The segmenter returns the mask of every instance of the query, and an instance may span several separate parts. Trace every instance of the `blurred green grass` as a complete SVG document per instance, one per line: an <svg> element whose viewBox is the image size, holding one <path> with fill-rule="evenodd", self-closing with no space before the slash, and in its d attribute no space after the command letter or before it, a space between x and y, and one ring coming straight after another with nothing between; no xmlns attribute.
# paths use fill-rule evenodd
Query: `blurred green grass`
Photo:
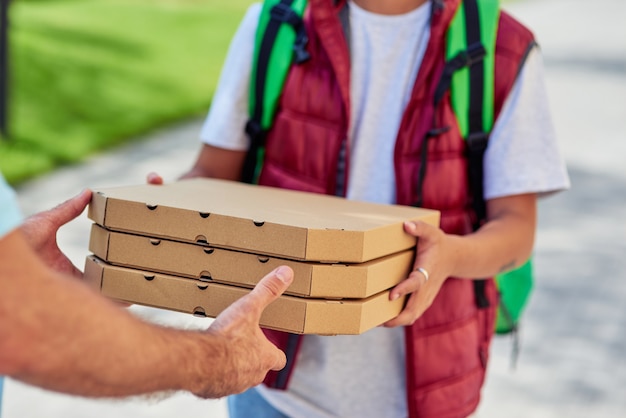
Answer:
<svg viewBox="0 0 626 418"><path fill-rule="evenodd" d="M0 142L0 166L7 180L14 185L65 164L75 163L96 152L115 146L150 130L175 121L204 114L208 107L230 39L251 0L13 0L10 9L10 88L9 138Z"/></svg>

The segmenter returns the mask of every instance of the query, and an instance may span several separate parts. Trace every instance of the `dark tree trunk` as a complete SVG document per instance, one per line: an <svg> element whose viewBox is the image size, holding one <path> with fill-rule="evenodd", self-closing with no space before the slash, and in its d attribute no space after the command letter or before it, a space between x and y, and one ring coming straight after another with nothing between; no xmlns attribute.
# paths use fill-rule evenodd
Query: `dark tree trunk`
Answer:
<svg viewBox="0 0 626 418"><path fill-rule="evenodd" d="M4 138L8 138L8 119L9 85L8 79L9 77L9 55L8 51L9 47L8 42L9 23L8 12L10 0L0 0L0 135Z"/></svg>

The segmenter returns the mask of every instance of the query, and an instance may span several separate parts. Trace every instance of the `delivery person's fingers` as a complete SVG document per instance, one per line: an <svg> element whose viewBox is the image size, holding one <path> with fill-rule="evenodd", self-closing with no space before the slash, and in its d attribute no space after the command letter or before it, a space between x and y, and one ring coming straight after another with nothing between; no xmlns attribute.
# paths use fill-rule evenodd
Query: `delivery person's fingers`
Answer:
<svg viewBox="0 0 626 418"><path fill-rule="evenodd" d="M423 222L404 222L404 231L417 238L416 256L413 268L407 279L404 280L392 289L389 299L394 300L400 297L417 291L429 280L432 267L428 259L428 252L434 251L434 245L440 232L437 228Z"/></svg>
<svg viewBox="0 0 626 418"><path fill-rule="evenodd" d="M402 296L417 292L425 285L428 280L427 276L429 275L428 271L423 267L417 267L412 271L407 278L393 288L390 294L390 300L394 300Z"/></svg>
<svg viewBox="0 0 626 418"><path fill-rule="evenodd" d="M437 234L440 230L436 227L422 221L408 221L403 223L404 230L407 234L411 235L419 239L428 241L434 237L434 234ZM420 244L418 239L418 249Z"/></svg>
<svg viewBox="0 0 626 418"><path fill-rule="evenodd" d="M446 272L441 269L442 244L446 235L438 228L423 222L406 222L403 227L407 233L417 238L416 256L413 267L407 278L393 288L390 293L390 299L394 300L407 295L407 301L403 310L397 317L385 323L384 326L391 327L405 325L411 325L433 302L446 276Z"/></svg>
<svg viewBox="0 0 626 418"><path fill-rule="evenodd" d="M149 172L146 178L148 184L157 185L162 185L164 182L163 178L158 174L155 172Z"/></svg>
<svg viewBox="0 0 626 418"><path fill-rule="evenodd" d="M408 295L404 309L398 316L384 323L383 326L387 327L408 326L412 325L423 313L428 308L432 302L425 292L419 292Z"/></svg>

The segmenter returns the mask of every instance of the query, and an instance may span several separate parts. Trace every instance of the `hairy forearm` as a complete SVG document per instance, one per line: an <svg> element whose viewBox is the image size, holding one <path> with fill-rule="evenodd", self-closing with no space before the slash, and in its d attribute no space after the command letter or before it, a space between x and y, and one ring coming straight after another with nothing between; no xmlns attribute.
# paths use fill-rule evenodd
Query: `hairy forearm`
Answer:
<svg viewBox="0 0 626 418"><path fill-rule="evenodd" d="M94 397L126 396L165 390L189 390L195 392L201 380L207 378L209 368L218 373L226 353L225 345L209 333L182 331L160 327L141 321L111 302L104 299L80 282L53 272L33 258L21 256L23 240L11 239L14 259L10 260L5 246L0 253L0 286L3 296L0 301L0 372L22 381L56 391Z"/></svg>
<svg viewBox="0 0 626 418"><path fill-rule="evenodd" d="M15 354L17 347L9 347L7 352L15 352L11 359L13 366L8 374L18 380L51 390L91 397L116 397L170 390L191 390L191 382L184 382L183 376L192 377L186 356L191 356L200 339L199 334L193 340L186 334L181 333L177 337L175 330L157 329L148 327L131 318L115 318L115 314L108 318L109 326L102 326L97 321L80 319L68 322L66 326L61 326L59 322L65 319L47 315L50 332L31 326L21 328L22 336L15 341L23 347L39 347ZM107 310L95 307L101 314ZM187 353L180 352L187 347Z"/></svg>

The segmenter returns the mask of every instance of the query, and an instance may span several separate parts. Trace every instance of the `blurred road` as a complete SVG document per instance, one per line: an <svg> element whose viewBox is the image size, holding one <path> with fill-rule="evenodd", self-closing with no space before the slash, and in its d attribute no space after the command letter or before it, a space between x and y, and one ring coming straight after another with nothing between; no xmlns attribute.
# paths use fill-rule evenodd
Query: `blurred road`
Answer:
<svg viewBox="0 0 626 418"><path fill-rule="evenodd" d="M541 201L535 259L537 283L522 329L522 348L516 370L510 369L511 340L506 337L498 337L493 347L490 370L478 416L482 418L585 418L589 417L616 418L626 416L626 307L626 169L626 3L621 0L526 0L511 3L508 10L535 31L545 58L550 99L557 131L573 183L572 190ZM24 213L28 214L53 206L84 188L143 183L148 171L159 171L167 181L174 179L192 163L199 145L197 139L201 121L194 121L153 133L141 141L94 158L83 165L67 168L25 185L18 190ZM6 380L3 418L156 417L187 416L225 418L226 412L224 400L202 401L189 395L177 394L164 398L135 398L130 400L96 401L55 394ZM60 231L59 242L77 265L82 266L87 250L90 221L84 215ZM150 320L182 327L206 327L210 320L135 306L136 313Z"/></svg>

